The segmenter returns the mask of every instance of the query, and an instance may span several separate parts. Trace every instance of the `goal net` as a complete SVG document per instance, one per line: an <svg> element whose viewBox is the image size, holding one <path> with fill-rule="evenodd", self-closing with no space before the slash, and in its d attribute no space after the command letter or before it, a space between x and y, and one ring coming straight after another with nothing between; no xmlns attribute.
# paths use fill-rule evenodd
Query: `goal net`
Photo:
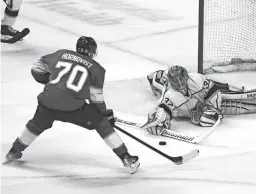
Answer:
<svg viewBox="0 0 256 194"><path fill-rule="evenodd" d="M216 72L246 71L256 71L256 0L199 0L199 24L198 59L198 72L206 74Z"/></svg>

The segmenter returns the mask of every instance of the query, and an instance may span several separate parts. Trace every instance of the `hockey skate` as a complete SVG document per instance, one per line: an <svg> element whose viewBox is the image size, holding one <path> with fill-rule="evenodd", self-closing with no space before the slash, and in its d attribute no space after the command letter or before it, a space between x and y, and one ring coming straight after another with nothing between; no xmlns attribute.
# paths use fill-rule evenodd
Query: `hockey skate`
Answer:
<svg viewBox="0 0 256 194"><path fill-rule="evenodd" d="M12 147L8 153L7 153L5 162L2 163L5 164L6 164L17 160L21 158L22 157L22 153L21 152L16 150Z"/></svg>
<svg viewBox="0 0 256 194"><path fill-rule="evenodd" d="M20 40L21 40L31 31L27 28L23 29L20 33L19 31L14 29L10 26L6 25L1 25L1 42L8 43L14 43Z"/></svg>
<svg viewBox="0 0 256 194"><path fill-rule="evenodd" d="M140 165L139 159L138 156L132 156L128 153L125 153L121 158L122 161L124 166L129 168L130 173L132 174L136 173Z"/></svg>

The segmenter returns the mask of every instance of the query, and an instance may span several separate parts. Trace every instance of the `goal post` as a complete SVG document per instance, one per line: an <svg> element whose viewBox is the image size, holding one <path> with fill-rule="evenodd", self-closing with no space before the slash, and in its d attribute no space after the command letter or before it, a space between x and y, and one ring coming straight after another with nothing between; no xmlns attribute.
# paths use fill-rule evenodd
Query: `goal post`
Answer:
<svg viewBox="0 0 256 194"><path fill-rule="evenodd" d="M204 41L204 0L199 0L199 8L198 25L198 73L203 73L203 54L204 50L203 49L204 43L203 39Z"/></svg>
<svg viewBox="0 0 256 194"><path fill-rule="evenodd" d="M198 72L205 74L217 72L246 71L256 71L256 0L199 0L198 39Z"/></svg>

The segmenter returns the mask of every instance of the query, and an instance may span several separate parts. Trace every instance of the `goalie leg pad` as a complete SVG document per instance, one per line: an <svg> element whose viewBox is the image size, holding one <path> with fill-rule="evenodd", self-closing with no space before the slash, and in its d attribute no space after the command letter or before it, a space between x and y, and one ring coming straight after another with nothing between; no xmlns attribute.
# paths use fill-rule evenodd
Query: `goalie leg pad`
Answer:
<svg viewBox="0 0 256 194"><path fill-rule="evenodd" d="M227 115L237 115L241 114L256 113L256 100L224 100L221 105L223 109L222 112L222 114Z"/></svg>
<svg viewBox="0 0 256 194"><path fill-rule="evenodd" d="M221 106L222 98L221 93L218 89L213 95L212 93L212 97L211 95L206 101L205 99L206 104L212 108L213 109L221 110Z"/></svg>
<svg viewBox="0 0 256 194"><path fill-rule="evenodd" d="M223 100L256 100L256 89L252 89L252 90L243 91L239 91L233 92L235 91L230 91L222 92L222 96Z"/></svg>

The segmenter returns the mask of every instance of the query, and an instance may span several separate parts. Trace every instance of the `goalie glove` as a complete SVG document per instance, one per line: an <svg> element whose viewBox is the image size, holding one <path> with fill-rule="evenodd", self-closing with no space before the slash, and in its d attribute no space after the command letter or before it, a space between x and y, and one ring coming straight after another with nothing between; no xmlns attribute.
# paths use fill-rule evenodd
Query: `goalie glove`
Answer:
<svg viewBox="0 0 256 194"><path fill-rule="evenodd" d="M223 116L218 110L210 109L209 108L205 110L200 118L200 126L205 127L210 127L214 125L220 117L221 120L223 117Z"/></svg>
<svg viewBox="0 0 256 194"><path fill-rule="evenodd" d="M191 105L193 105L193 107L190 111L191 116L191 120L193 124L199 125L203 127L210 127L214 125L217 121L220 116L221 120L223 117L223 116L218 109L209 104L205 104L203 103L199 100L195 99L191 99Z"/></svg>
<svg viewBox="0 0 256 194"><path fill-rule="evenodd" d="M154 135L161 135L163 129L169 129L171 125L172 114L171 113L166 105L162 104L160 104L160 105L151 111L148 115L148 120L141 128L146 131Z"/></svg>

